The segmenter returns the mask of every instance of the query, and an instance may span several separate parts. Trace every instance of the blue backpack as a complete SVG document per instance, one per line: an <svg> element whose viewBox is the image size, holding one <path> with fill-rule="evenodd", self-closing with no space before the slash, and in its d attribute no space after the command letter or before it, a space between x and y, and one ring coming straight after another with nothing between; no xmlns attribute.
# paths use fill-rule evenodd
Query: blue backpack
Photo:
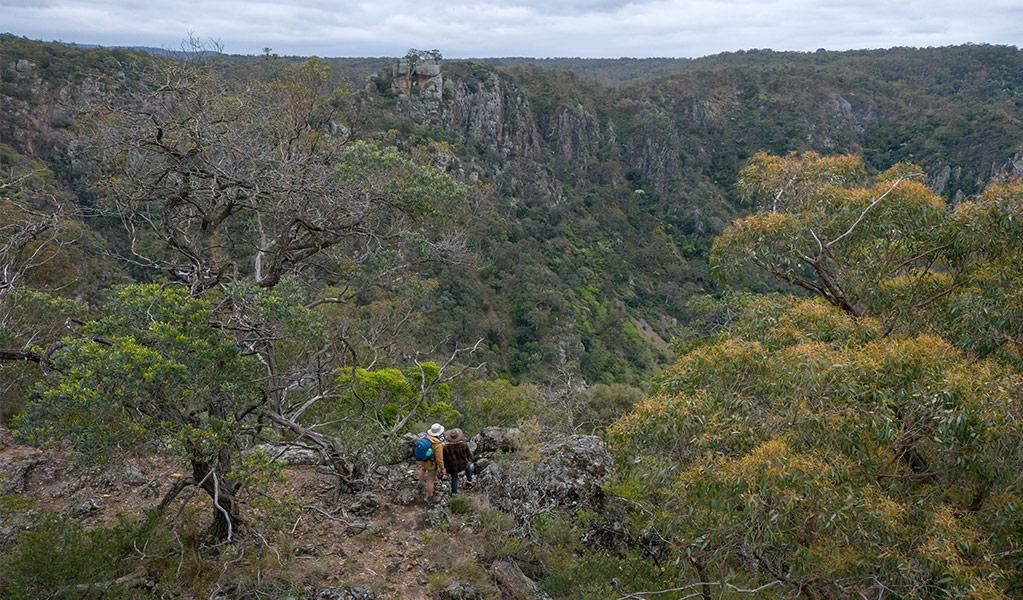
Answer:
<svg viewBox="0 0 1023 600"><path fill-rule="evenodd" d="M432 449L432 443L425 434L422 437L418 439L414 446L413 456L416 460L423 461L434 460Z"/></svg>

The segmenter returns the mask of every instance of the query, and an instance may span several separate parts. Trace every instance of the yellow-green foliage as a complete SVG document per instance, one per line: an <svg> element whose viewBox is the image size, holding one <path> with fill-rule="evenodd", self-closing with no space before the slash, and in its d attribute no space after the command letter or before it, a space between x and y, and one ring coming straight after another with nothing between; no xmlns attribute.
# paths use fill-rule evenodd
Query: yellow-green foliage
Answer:
<svg viewBox="0 0 1023 600"><path fill-rule="evenodd" d="M96 456L117 452L146 452L172 449L196 459L205 459L234 443L239 425L238 415L261 398L255 388L258 367L253 358L243 357L236 346L210 325L211 308L207 302L190 297L182 286L132 285L119 289L104 308L104 317L82 325L81 336L67 337L52 358L54 370L43 378L33 400L16 420L19 436L33 443L69 442L83 452Z"/></svg>
<svg viewBox="0 0 1023 600"><path fill-rule="evenodd" d="M1002 598L1009 588L1019 592L1023 566L1017 551L1023 543L1023 491L1016 480L1023 469L1023 384L1019 375L997 361L972 359L940 338L928 335L884 337L879 321L852 318L822 301L778 298L757 301L726 337L681 357L653 396L612 427L611 440L621 456L630 460L630 489L646 489L653 508L679 540L679 554L698 556L724 576L731 568L750 573L751 581L766 582L779 577L820 597L869 591L878 581L902 598Z"/></svg>
<svg viewBox="0 0 1023 600"><path fill-rule="evenodd" d="M358 427L370 426L382 432L395 425L398 420L415 411L419 418L449 423L458 418L459 414L448 401L452 395L447 383L436 383L440 372L440 366L432 362L423 362L417 366L404 369L386 368L371 370L358 368L353 371L347 370L341 371L338 376L343 391L336 400L315 408L311 413L323 416L324 420L346 420L362 423ZM342 425L332 431L343 432Z"/></svg>
<svg viewBox="0 0 1023 600"><path fill-rule="evenodd" d="M502 379L478 380L458 387L456 398L456 405L462 415L458 423L468 438L488 426L514 427L523 420L546 410L540 391L536 386L528 384L516 385Z"/></svg>
<svg viewBox="0 0 1023 600"><path fill-rule="evenodd" d="M1018 266L1023 263L1023 184L997 185L953 209L914 176L923 175L916 166L899 164L874 178L866 178L856 156L824 158L812 153L782 157L756 155L740 177L740 188L758 204L756 213L733 223L715 241L711 255L712 268L720 274L735 275L750 263L851 313L881 319L885 329L909 334L936 333L974 356L996 355L1023 365L1019 340L1023 338L1023 271Z"/></svg>

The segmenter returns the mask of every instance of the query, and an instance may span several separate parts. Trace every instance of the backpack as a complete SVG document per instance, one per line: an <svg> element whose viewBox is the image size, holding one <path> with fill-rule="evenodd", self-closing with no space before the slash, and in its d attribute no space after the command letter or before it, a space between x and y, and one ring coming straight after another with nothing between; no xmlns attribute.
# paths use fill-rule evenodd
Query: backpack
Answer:
<svg viewBox="0 0 1023 600"><path fill-rule="evenodd" d="M434 460L432 448L432 443L425 434L422 437L418 439L414 446L413 454L415 459L421 461Z"/></svg>

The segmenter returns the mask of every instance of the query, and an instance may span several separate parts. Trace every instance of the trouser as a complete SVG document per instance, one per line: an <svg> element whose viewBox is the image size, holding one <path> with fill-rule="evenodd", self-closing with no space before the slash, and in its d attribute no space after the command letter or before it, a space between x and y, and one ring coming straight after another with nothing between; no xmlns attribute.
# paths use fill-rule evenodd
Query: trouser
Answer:
<svg viewBox="0 0 1023 600"><path fill-rule="evenodd" d="M458 481L459 473L451 473L451 494L453 495L458 493ZM464 472L466 476L466 481L470 483L472 482L472 474L471 465L467 465Z"/></svg>

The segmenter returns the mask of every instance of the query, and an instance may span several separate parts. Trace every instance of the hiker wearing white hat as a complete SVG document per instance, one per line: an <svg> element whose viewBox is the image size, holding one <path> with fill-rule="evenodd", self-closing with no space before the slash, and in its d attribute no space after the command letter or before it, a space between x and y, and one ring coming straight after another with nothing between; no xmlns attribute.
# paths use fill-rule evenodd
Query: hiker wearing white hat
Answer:
<svg viewBox="0 0 1023 600"><path fill-rule="evenodd" d="M438 423L434 423L425 434L420 437L414 446L413 454L420 467L418 486L421 490L425 487L428 502L434 500L434 487L439 473L442 477L445 473L443 458L443 445L441 437L444 433L444 427Z"/></svg>

